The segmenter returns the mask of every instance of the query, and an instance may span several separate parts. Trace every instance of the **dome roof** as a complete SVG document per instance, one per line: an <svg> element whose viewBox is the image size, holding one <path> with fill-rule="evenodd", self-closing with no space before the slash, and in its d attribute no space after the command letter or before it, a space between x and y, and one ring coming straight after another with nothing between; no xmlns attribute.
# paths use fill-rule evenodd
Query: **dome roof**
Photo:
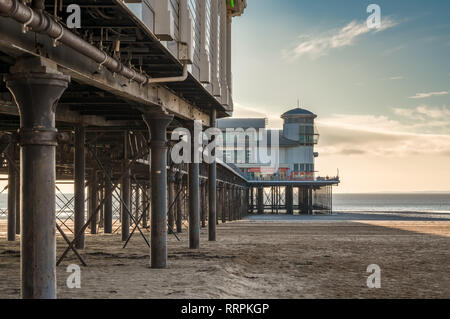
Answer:
<svg viewBox="0 0 450 319"><path fill-rule="evenodd" d="M286 117L295 116L300 116L317 117L315 114L305 109L300 108L296 108L286 112L281 116L282 118Z"/></svg>

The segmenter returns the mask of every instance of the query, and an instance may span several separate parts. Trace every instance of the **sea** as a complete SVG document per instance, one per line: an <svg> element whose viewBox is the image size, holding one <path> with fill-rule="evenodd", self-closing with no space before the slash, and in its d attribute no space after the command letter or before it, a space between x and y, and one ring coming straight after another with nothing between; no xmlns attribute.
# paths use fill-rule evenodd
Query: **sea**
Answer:
<svg viewBox="0 0 450 319"><path fill-rule="evenodd" d="M333 194L333 212L411 212L434 213L450 213L450 193L406 193L398 194L391 193L387 194ZM4 210L7 206L7 194L0 194L0 209ZM66 194L66 198L71 198L73 194ZM62 204L62 201L56 200Z"/></svg>
<svg viewBox="0 0 450 319"><path fill-rule="evenodd" d="M433 213L450 213L450 193L405 193L397 194L393 193L385 194L380 193L378 194L333 194L333 212L410 212Z"/></svg>

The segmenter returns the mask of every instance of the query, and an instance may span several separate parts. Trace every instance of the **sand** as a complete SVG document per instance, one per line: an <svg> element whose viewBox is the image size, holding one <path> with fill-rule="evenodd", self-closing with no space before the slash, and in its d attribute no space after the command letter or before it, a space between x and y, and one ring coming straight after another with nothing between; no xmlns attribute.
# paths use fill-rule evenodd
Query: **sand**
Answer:
<svg viewBox="0 0 450 319"><path fill-rule="evenodd" d="M173 236L169 236L168 246L169 256L169 268L164 270L149 269L149 250L141 237L134 236L128 247L123 249L119 234L111 235L87 235L87 248L81 252L89 266L81 268L81 289L70 289L66 288L67 264L78 262L72 253L57 270L58 298L450 298L450 222L434 220L413 221L389 220L315 220L311 218L303 220L289 220L277 219L267 221L259 219L234 222L218 226L218 242L208 243L206 229L201 230L201 250L195 251L189 250L186 231L182 234L180 243ZM6 240L4 220L0 228L0 298L18 298L20 289L19 274L20 267L19 242L9 244ZM369 289L366 285L367 276L366 269L369 264L378 264L381 268L381 289ZM58 237L58 257L65 245L62 239Z"/></svg>

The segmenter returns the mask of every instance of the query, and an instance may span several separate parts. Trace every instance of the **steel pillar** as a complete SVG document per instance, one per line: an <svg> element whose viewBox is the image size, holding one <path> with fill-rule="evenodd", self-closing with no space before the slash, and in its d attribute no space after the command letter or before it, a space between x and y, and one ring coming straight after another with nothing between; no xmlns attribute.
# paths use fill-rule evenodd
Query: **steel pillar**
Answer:
<svg viewBox="0 0 450 319"><path fill-rule="evenodd" d="M220 191L219 184L217 184L216 187L216 226L219 225L220 211L221 207L220 196Z"/></svg>
<svg viewBox="0 0 450 319"><path fill-rule="evenodd" d="M244 217L248 216L249 206L249 188L247 187L244 188L243 201L243 217Z"/></svg>
<svg viewBox="0 0 450 319"><path fill-rule="evenodd" d="M231 185L228 187L226 200L227 204L227 219L228 221L232 221L232 216L233 204L234 196L232 187Z"/></svg>
<svg viewBox="0 0 450 319"><path fill-rule="evenodd" d="M109 178L105 178L105 188L104 195L105 193L104 210L104 233L107 234L111 234L112 232L112 222L113 212L112 205L112 180L111 182ZM111 166L107 166L106 168L108 176L112 178L113 174L113 172Z"/></svg>
<svg viewBox="0 0 450 319"><path fill-rule="evenodd" d="M293 204L293 187L289 185L285 187L285 191L286 211L286 214L294 215Z"/></svg>
<svg viewBox="0 0 450 319"><path fill-rule="evenodd" d="M144 214L142 220L142 224L144 228L147 228L148 224L149 213L151 209L151 192L151 188L149 185L145 185L145 191L147 195L147 200L150 201L148 204L150 205L143 204L146 206L146 211L145 209Z"/></svg>
<svg viewBox="0 0 450 319"><path fill-rule="evenodd" d="M172 230L174 230L175 218L175 211L176 207L172 205L172 204L175 199L175 186L174 188L175 180L175 176L173 171L170 171L168 179L168 206L173 208L168 211L168 232L172 234Z"/></svg>
<svg viewBox="0 0 450 319"><path fill-rule="evenodd" d="M151 138L150 142L151 158L151 167L150 171L151 179L151 189L152 193L151 200L151 268L167 268L167 202L166 198L167 186L167 139L166 134L168 126L173 119L173 115L163 114L158 114L144 113L143 118L148 127Z"/></svg>
<svg viewBox="0 0 450 319"><path fill-rule="evenodd" d="M75 127L75 140L74 147L75 145L74 160L74 234L79 234L77 240L74 245L78 249L83 249L85 246L85 236L84 232L80 234L81 229L85 223L85 168L86 164L85 157L85 128L81 125Z"/></svg>
<svg viewBox="0 0 450 319"><path fill-rule="evenodd" d="M99 204L102 203L99 213L98 227L101 228L103 228L104 224L105 204L104 206L105 201L104 198L105 196L104 191L104 187L98 187L98 193L97 191L98 201Z"/></svg>
<svg viewBox="0 0 450 319"><path fill-rule="evenodd" d="M250 187L250 197L249 201L251 202L249 202L250 208L250 213L253 214L254 210L254 188L252 187Z"/></svg>
<svg viewBox="0 0 450 319"><path fill-rule="evenodd" d="M308 214L311 215L313 214L313 206L312 193L313 195L312 190L312 188L309 188L308 191L308 197L307 195L308 200L308 204L307 208L308 210Z"/></svg>
<svg viewBox="0 0 450 319"><path fill-rule="evenodd" d="M206 190L207 185L206 181L202 181L201 184L200 191L200 195L201 201L200 199L201 215L201 228L205 228L206 226L206 208L207 210L206 203L206 197L207 199Z"/></svg>
<svg viewBox="0 0 450 319"><path fill-rule="evenodd" d="M6 86L11 92L20 110L20 128L19 132L21 149L21 274L21 298L56 298L56 238L55 227L56 223L55 210L55 151L57 143L57 131L55 127L55 113L57 102L68 86L70 78L58 72L56 65L43 59L32 57L17 60L16 65L11 68L11 74L6 77Z"/></svg>
<svg viewBox="0 0 450 319"><path fill-rule="evenodd" d="M129 213L131 212L131 168L127 165L129 161L128 156L129 133L128 131L124 133L124 137L123 154L124 152L123 161L123 166L126 171L122 178L121 191L122 202L121 205L121 210L122 226L121 224L122 241L126 241L129 237L130 219ZM129 212L127 210L128 207Z"/></svg>
<svg viewBox="0 0 450 319"><path fill-rule="evenodd" d="M258 187L257 192L257 211L260 215L264 214L264 188L262 187Z"/></svg>
<svg viewBox="0 0 450 319"><path fill-rule="evenodd" d="M183 208L183 193L179 193L177 200L176 209L176 225L177 233L182 233L182 228ZM177 177L177 194L181 191L183 190L183 174L178 172Z"/></svg>
<svg viewBox="0 0 450 319"><path fill-rule="evenodd" d="M191 163L189 163L189 245L190 249L200 249L200 222L199 199L199 163L195 163L196 153L197 151L194 130L192 127L191 132Z"/></svg>
<svg viewBox="0 0 450 319"><path fill-rule="evenodd" d="M15 186L16 180L16 172L14 159L15 157L15 144L11 143L8 150L11 159L8 163L8 200L7 204L8 208L7 225L7 235L8 241L15 241L16 233L16 184Z"/></svg>
<svg viewBox="0 0 450 319"><path fill-rule="evenodd" d="M140 210L139 212L140 206L140 189L139 184L135 184L134 188L135 196L134 200L134 204L135 212L134 210L135 220L138 221L139 219Z"/></svg>
<svg viewBox="0 0 450 319"><path fill-rule="evenodd" d="M20 189L20 172L15 171L15 188L16 212L16 234L20 234ZM18 167L20 167L20 162L19 165Z"/></svg>
<svg viewBox="0 0 450 319"><path fill-rule="evenodd" d="M90 215L92 215L91 219L90 220L90 230L91 234L97 234L97 228L98 214L97 210L98 202L97 178L97 173L94 168L91 174L90 182L88 187L89 191L89 205Z"/></svg>
<svg viewBox="0 0 450 319"><path fill-rule="evenodd" d="M221 192L221 213L222 223L226 223L227 202L226 191L226 184L223 183L222 185Z"/></svg>
<svg viewBox="0 0 450 319"><path fill-rule="evenodd" d="M217 172L216 161L215 159L216 153L214 149L210 155L214 157L214 161L208 165L208 227L208 237L209 241L216 241L216 227L218 219L217 218ZM216 110L212 110L211 115L210 123L211 127L216 127L216 117L217 115ZM211 139L211 143L215 141L214 135Z"/></svg>

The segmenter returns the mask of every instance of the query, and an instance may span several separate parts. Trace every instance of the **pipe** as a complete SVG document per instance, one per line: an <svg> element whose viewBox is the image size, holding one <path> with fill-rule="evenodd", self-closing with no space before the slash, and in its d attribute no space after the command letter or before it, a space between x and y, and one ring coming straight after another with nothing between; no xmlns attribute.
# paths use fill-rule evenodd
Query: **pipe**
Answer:
<svg viewBox="0 0 450 319"><path fill-rule="evenodd" d="M29 26L35 32L45 34L54 39L54 45L56 46L58 42L62 43L83 55L90 58L99 64L99 68L105 67L112 72L120 74L129 79L143 85L159 83L182 82L186 80L188 76L187 64L183 64L183 71L182 76L157 78L151 78L124 65L119 61L109 56L103 51L92 45L80 38L51 17L33 9L23 4L17 0L0 0L0 14L12 18L18 22L24 24L24 33Z"/></svg>
<svg viewBox="0 0 450 319"><path fill-rule="evenodd" d="M182 82L186 80L188 76L188 66L189 65L185 64L183 66L183 72L181 76L175 77L171 77L153 78L149 78L147 84L163 83L178 82Z"/></svg>

